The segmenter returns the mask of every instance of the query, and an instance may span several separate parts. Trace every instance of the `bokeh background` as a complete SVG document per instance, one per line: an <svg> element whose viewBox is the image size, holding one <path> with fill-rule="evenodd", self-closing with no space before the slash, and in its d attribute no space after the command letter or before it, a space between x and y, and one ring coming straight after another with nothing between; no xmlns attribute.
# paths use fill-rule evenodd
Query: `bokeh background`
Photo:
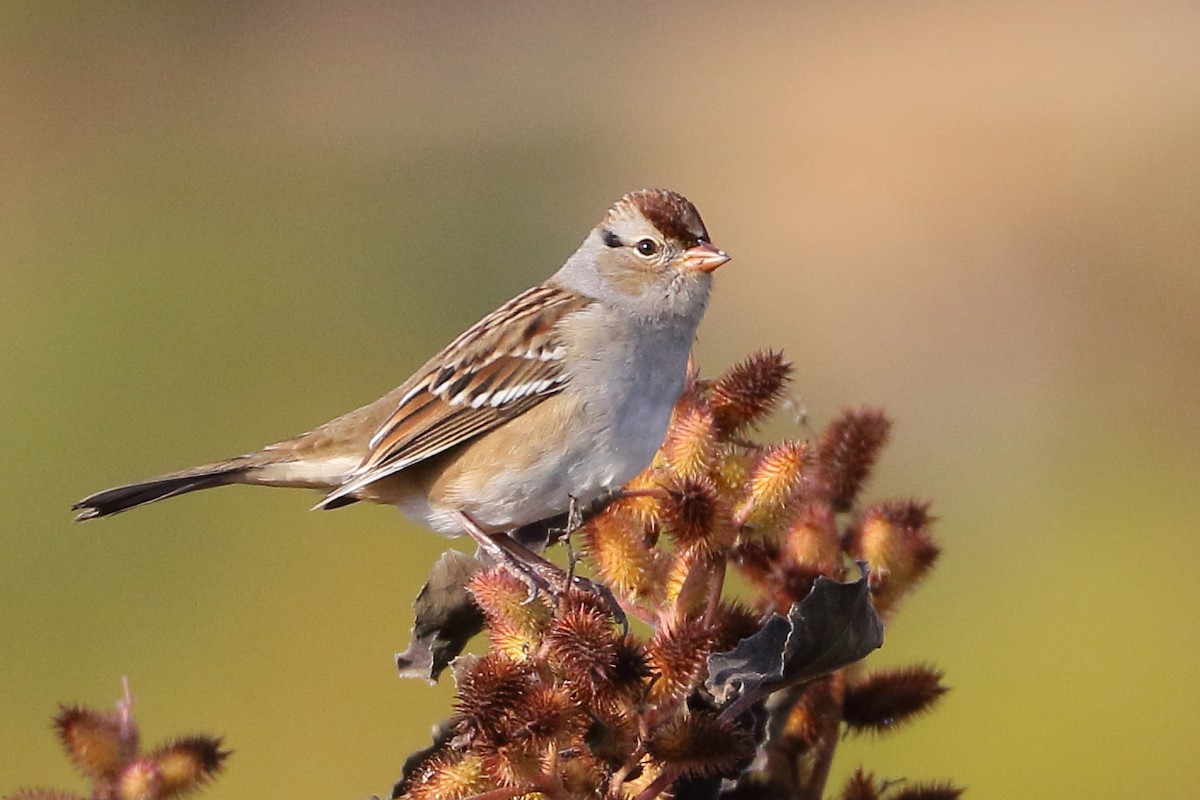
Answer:
<svg viewBox="0 0 1200 800"><path fill-rule="evenodd" d="M8 2L0 5L0 755L0 795L31 784L81 788L47 726L60 700L108 707L129 675L147 739L203 730L223 734L236 754L208 797L362 798L388 790L403 760L447 711L451 688L397 680L391 654L407 642L411 597L446 542L377 507L310 515L304 493L227 488L77 527L68 505L95 489L248 449L305 429L388 390L466 325L557 267L612 200L628 189L663 184L691 196L734 263L722 270L697 353L709 374L758 347L779 346L797 362L796 396L818 426L843 405L882 404L898 424L869 494L932 498L945 555L891 629L877 663L936 662L954 688L935 712L893 738L849 742L839 752L838 777L862 763L884 777L950 778L980 797L1191 796L1200 737L1197 507L1200 467L1200 5L1192 2L661 4L169 3ZM772 434L804 432L781 419Z"/></svg>

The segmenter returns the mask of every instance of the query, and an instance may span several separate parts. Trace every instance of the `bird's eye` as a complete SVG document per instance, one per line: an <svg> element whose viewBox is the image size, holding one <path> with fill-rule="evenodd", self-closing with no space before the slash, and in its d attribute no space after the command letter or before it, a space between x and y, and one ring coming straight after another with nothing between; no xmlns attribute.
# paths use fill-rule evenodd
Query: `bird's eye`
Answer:
<svg viewBox="0 0 1200 800"><path fill-rule="evenodd" d="M652 256L659 250L659 244L652 239L647 238L639 241L636 246L637 252L643 256Z"/></svg>

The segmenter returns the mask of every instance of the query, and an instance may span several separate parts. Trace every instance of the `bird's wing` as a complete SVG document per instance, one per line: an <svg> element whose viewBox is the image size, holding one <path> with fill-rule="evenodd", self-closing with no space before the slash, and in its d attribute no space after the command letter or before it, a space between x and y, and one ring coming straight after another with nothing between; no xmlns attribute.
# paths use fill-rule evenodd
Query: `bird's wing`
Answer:
<svg viewBox="0 0 1200 800"><path fill-rule="evenodd" d="M589 307L594 300L559 288L542 285L523 292L474 325L423 366L402 388L396 408L369 440L369 452L348 481L324 499L318 507L326 507L373 482L487 432L562 390L569 378L563 369L564 347L556 334L556 325L566 316Z"/></svg>

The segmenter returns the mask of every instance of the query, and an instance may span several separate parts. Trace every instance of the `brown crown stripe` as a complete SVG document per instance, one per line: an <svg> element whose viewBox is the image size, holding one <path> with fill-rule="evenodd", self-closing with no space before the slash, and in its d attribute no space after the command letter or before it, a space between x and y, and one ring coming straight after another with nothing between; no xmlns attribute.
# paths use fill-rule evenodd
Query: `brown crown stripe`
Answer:
<svg viewBox="0 0 1200 800"><path fill-rule="evenodd" d="M700 242L709 242L709 237L704 224L695 206L683 196L672 191L656 189L648 189L630 193L621 201L633 204L654 226L668 238L677 241L687 248L693 247Z"/></svg>

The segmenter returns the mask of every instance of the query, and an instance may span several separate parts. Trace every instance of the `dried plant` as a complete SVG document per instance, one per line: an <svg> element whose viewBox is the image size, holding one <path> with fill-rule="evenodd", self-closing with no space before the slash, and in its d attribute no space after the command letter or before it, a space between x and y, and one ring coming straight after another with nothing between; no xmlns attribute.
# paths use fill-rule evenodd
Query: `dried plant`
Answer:
<svg viewBox="0 0 1200 800"><path fill-rule="evenodd" d="M221 749L221 739L207 736L191 736L177 739L146 752L141 749L140 733L132 712L133 699L126 682L124 696L114 712L102 712L80 706L62 707L54 720L54 726L69 759L92 785L86 797L92 800L165 800L186 795L204 786L217 775L229 753ZM27 789L8 796L4 800L84 800L84 795L49 789Z"/></svg>
<svg viewBox="0 0 1200 800"><path fill-rule="evenodd" d="M567 519L596 582L574 577L575 560L549 591L530 592L527 582L452 550L442 558L417 600L413 645L397 659L402 674L433 678L452 663L458 691L453 716L438 728L431 746L409 757L392 796L421 800L505 800L509 798L647 800L666 795L681 799L814 800L824 797L837 744L845 734L887 734L932 708L945 692L940 669L927 665L867 672L857 663L883 642L883 623L933 567L939 554L927 503L907 499L861 504L859 496L888 436L891 422L877 409L844 411L814 439L759 443L753 433L784 397L792 368L779 353L761 351L713 381L690 380L656 460L611 502ZM90 800L162 800L195 791L216 776L228 755L215 737L187 737L143 753L127 687L115 713L64 706L54 723L69 758L91 783ZM841 791L842 800L951 800L963 791L948 784L880 780L859 768ZM6 800L79 800L83 796L54 790L22 790ZM468 639L485 628L488 648L483 655L459 656ZM531 542L551 532L545 525L516 534Z"/></svg>
<svg viewBox="0 0 1200 800"><path fill-rule="evenodd" d="M581 587L529 598L526 585L498 568L480 569L458 556L446 558L418 601L417 641L400 660L406 674L436 676L480 622L453 602L455 583L466 583L488 637L488 652L455 660L456 714L439 728L433 745L410 758L392 796L418 800L544 798L813 798L823 797L837 743L845 732L885 733L932 707L945 691L940 670L925 666L866 673L855 663L882 643L882 622L929 571L938 555L927 504L911 501L859 503L859 495L888 437L891 422L877 409L845 411L813 441L755 442L753 432L783 398L792 368L777 352L757 353L714 381L690 381L656 461L579 530L585 562L611 596ZM935 799L957 797L961 790L942 784L886 784L859 770L844 789L843 798ZM743 590L732 592L727 579L736 570ZM636 634L624 628L624 615L635 620Z"/></svg>

